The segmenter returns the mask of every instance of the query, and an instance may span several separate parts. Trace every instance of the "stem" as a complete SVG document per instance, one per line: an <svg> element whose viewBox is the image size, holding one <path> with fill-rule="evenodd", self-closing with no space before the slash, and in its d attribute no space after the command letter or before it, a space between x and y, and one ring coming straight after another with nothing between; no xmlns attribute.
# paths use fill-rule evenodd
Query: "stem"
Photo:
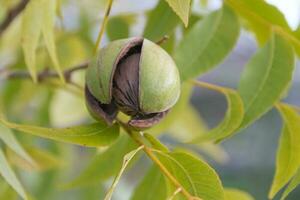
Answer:
<svg viewBox="0 0 300 200"><path fill-rule="evenodd" d="M29 1L30 0L21 0L16 6L9 10L5 18L1 24L0 25L0 37L3 33L9 26L20 13L24 10L26 6Z"/></svg>
<svg viewBox="0 0 300 200"><path fill-rule="evenodd" d="M108 4L106 10L105 15L103 19L103 21L100 27L99 33L97 38L96 45L94 51L94 55L95 55L98 49L102 38L104 33L105 29L108 19L108 17L110 13L113 1L114 0L108 0Z"/></svg>
<svg viewBox="0 0 300 200"><path fill-rule="evenodd" d="M156 157L151 148L147 147L145 143L143 141L141 137L140 133L135 132L131 131L129 127L123 122L119 120L117 120L118 122L124 129L133 140L140 146L144 146L143 150L154 163L158 166L160 170L171 182L178 190L178 188L182 189L180 191L188 200L192 200L195 199L189 192L182 187L182 186L177 180L166 167L162 164L160 160ZM201 200L200 198L197 199Z"/></svg>
<svg viewBox="0 0 300 200"><path fill-rule="evenodd" d="M195 80L191 80L191 83L197 86L206 88L212 90L219 92L224 93L224 87L222 87L212 84L205 82Z"/></svg>
<svg viewBox="0 0 300 200"><path fill-rule="evenodd" d="M168 35L164 35L161 39L155 42L157 45L161 45L166 42L169 38L169 36Z"/></svg>
<svg viewBox="0 0 300 200"><path fill-rule="evenodd" d="M29 71L18 70L14 71L10 71L6 68L0 71L0 75L5 78L8 79L31 79L31 75L27 72ZM66 82L71 83L72 83L71 78L71 76L74 72L85 69L88 67L88 63L90 62L84 62L84 63L77 65L63 71L63 75L66 80ZM49 71L46 67L46 69L37 74L38 80L40 82L42 82L50 78L58 78L59 76L57 72L51 71Z"/></svg>

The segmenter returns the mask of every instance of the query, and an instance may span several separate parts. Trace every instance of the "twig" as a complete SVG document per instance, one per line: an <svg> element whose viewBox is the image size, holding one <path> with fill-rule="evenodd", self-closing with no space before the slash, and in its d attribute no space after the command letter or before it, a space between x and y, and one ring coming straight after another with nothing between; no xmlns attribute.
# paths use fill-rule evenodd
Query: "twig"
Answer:
<svg viewBox="0 0 300 200"><path fill-rule="evenodd" d="M16 6L9 10L5 18L1 24L0 25L0 37L3 33L9 26L18 15L24 10L26 6L29 1L30 0L21 0Z"/></svg>
<svg viewBox="0 0 300 200"><path fill-rule="evenodd" d="M13 71L3 70L0 74L0 78L1 76L4 77L6 79L31 79L31 77L28 71L19 70ZM88 61L81 64L75 66L68 69L64 70L63 74L65 78L68 83L72 83L71 80L71 75L75 72L79 70L87 69L89 61L88 63ZM58 78L59 76L56 72L52 71L48 71L50 70L48 68L38 73L37 78L38 76L38 82L42 82L46 79L51 78Z"/></svg>
<svg viewBox="0 0 300 200"><path fill-rule="evenodd" d="M166 42L169 38L169 36L168 35L164 35L161 39L156 42L157 45L161 45Z"/></svg>
<svg viewBox="0 0 300 200"><path fill-rule="evenodd" d="M99 33L97 38L96 45L94 51L94 53L95 55L99 47L102 37L104 33L105 29L108 19L108 17L110 13L113 1L114 0L108 0L108 4L106 9L105 16L104 16L102 24L101 24Z"/></svg>

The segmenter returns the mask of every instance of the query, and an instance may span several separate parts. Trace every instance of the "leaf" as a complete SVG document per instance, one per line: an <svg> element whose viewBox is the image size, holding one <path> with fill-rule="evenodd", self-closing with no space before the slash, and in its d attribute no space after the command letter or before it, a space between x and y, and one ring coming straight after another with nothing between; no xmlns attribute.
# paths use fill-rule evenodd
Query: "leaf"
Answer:
<svg viewBox="0 0 300 200"><path fill-rule="evenodd" d="M21 157L20 157L13 152L9 150L7 151L7 155L9 162L17 166L22 169L29 171L35 170L40 171L44 171L61 167L64 165L64 161L56 155L52 154L49 152L39 148L33 147L26 147L26 150L36 163L34 165L25 160Z"/></svg>
<svg viewBox="0 0 300 200"><path fill-rule="evenodd" d="M177 179L184 189L186 189L190 194L205 200L224 200L224 193L221 181L215 171L207 164L201 160L195 157L185 153L181 152L164 153L159 151L160 152L156 152L160 160L172 175Z"/></svg>
<svg viewBox="0 0 300 200"><path fill-rule="evenodd" d="M0 123L10 128L37 136L54 140L64 142L80 145L92 147L106 146L111 144L118 138L119 134L119 125L115 124L111 126L108 126L102 122L85 125L76 126L64 128L47 128L35 126L27 125L23 125L9 122L0 117Z"/></svg>
<svg viewBox="0 0 300 200"><path fill-rule="evenodd" d="M88 113L86 111L85 100L82 96L78 97L77 95L73 94L68 91L61 89L57 89L53 94L53 98L49 107L49 115L51 124L56 127L60 127L67 126L80 123L81 122L89 117Z"/></svg>
<svg viewBox="0 0 300 200"><path fill-rule="evenodd" d="M149 39L153 41L157 41L161 39L163 36L168 35L173 31L178 24L179 23L179 19L164 0L160 0L157 5L150 13L145 26L144 33L143 32L144 37Z"/></svg>
<svg viewBox="0 0 300 200"><path fill-rule="evenodd" d="M291 81L295 63L293 50L289 43L278 34L274 34L270 41L252 57L246 66L241 78L239 86L239 92L243 100L245 109L245 115L240 128L245 128L265 113L272 108L273 104L279 100L288 87Z"/></svg>
<svg viewBox="0 0 300 200"><path fill-rule="evenodd" d="M110 40L111 41L119 39L126 38L129 36L129 24L127 19L123 16L117 16L109 18L107 25L107 29L106 27L107 34Z"/></svg>
<svg viewBox="0 0 300 200"><path fill-rule="evenodd" d="M10 148L21 157L25 159L28 162L32 164L34 164L35 163L32 158L24 148L23 148L14 135L9 129L5 127L0 124L0 139Z"/></svg>
<svg viewBox="0 0 300 200"><path fill-rule="evenodd" d="M188 26L189 14L190 12L191 0L166 0L166 1L169 5L174 11L181 19L186 27Z"/></svg>
<svg viewBox="0 0 300 200"><path fill-rule="evenodd" d="M114 180L105 197L104 200L111 200L113 193L114 190L121 177L121 176L125 170L129 163L140 150L144 148L144 146L141 146L136 149L126 154L123 159L123 163L121 168L118 174Z"/></svg>
<svg viewBox="0 0 300 200"><path fill-rule="evenodd" d="M132 139L127 136L122 136L104 152L97 154L82 172L75 179L68 183L64 185L64 188L69 188L89 185L103 181L112 176L116 174L121 167L122 160L126 153L127 153L138 147L133 143Z"/></svg>
<svg viewBox="0 0 300 200"><path fill-rule="evenodd" d="M57 57L55 41L54 34L54 27L56 12L56 0L39 0L41 1L41 5L40 9L44 10L43 11L42 16L43 16L42 31L44 39L47 49L56 71L60 77L60 78L64 83L64 76L62 71ZM40 16L35 16L38 17L42 17Z"/></svg>
<svg viewBox="0 0 300 200"><path fill-rule="evenodd" d="M2 184L1 186L0 199L11 200L17 200L18 198L17 193L7 184Z"/></svg>
<svg viewBox="0 0 300 200"><path fill-rule="evenodd" d="M40 35L43 34L43 36L48 52L56 70L62 80L64 81L64 77L57 58L55 42L54 35L54 26L56 11L56 0L33 0L28 3L25 9L23 18L22 29L22 47L24 52L25 62L34 81L37 82L36 61L36 52L39 42Z"/></svg>
<svg viewBox="0 0 300 200"><path fill-rule="evenodd" d="M151 144L153 148L161 151L167 152L169 151L168 148L157 139L153 136L149 134L145 133L143 135L146 140Z"/></svg>
<svg viewBox="0 0 300 200"><path fill-rule="evenodd" d="M226 0L226 3L236 11L240 15L246 19L250 28L254 31L258 40L261 44L265 43L271 36L272 30L272 25L278 25L288 29L288 25L283 15L276 7L269 4L263 1L259 0L245 0L241 1L231 0Z"/></svg>
<svg viewBox="0 0 300 200"><path fill-rule="evenodd" d="M2 176L6 181L23 199L27 199L28 198L24 189L11 167L10 167L6 158L2 150L0 148L0 164L1 162L0 169L0 173Z"/></svg>
<svg viewBox="0 0 300 200"><path fill-rule="evenodd" d="M237 189L227 188L225 190L225 199L228 200L254 200L254 198L249 194L243 191Z"/></svg>
<svg viewBox="0 0 300 200"><path fill-rule="evenodd" d="M298 169L297 172L288 185L285 189L280 199L281 200L287 199L286 198L290 193L291 192L300 184L300 169Z"/></svg>
<svg viewBox="0 0 300 200"><path fill-rule="evenodd" d="M207 133L203 135L199 136L192 140L193 143L208 141L218 141L223 140L223 139L233 135L233 134L239 127L243 119L244 111L242 99L236 91L228 88L216 86L202 82L198 82L194 81L195 85L202 87L206 87L206 88L214 90L221 93L225 95L227 102L227 110L224 118L220 124L218 126L211 130Z"/></svg>
<svg viewBox="0 0 300 200"><path fill-rule="evenodd" d="M229 53L234 46L236 42L239 35L239 26L238 19L228 6L224 6L223 8L210 14L195 24L189 32L184 36L174 54L174 58L177 65L178 66L182 81L186 81L188 79L196 77L206 72L211 69L223 60Z"/></svg>
<svg viewBox="0 0 300 200"><path fill-rule="evenodd" d="M287 32L284 34L288 34L291 30L288 25L283 14L274 6L267 3L267 2L259 0L242 0L244 1L236 0L226 0L225 2L231 7L240 15L247 20L248 26L254 31L259 42L263 44L270 39L273 30L272 29L276 26L283 28Z"/></svg>
<svg viewBox="0 0 300 200"><path fill-rule="evenodd" d="M278 104L277 107L279 112L280 112L284 122L284 126L281 135L277 154L276 159L276 170L274 178L269 194L269 198L273 198L279 190L283 188L288 182L296 173L300 165L300 156L299 158L300 150L300 145L299 147L300 139L300 134L299 136L300 128L300 117L297 112L291 107L285 104Z"/></svg>
<svg viewBox="0 0 300 200"><path fill-rule="evenodd" d="M198 137L203 134L207 132L207 128L201 117L194 107L190 105L187 105L184 110L184 111L181 112L180 119L179 117L173 125L168 129L168 134L169 132L172 137L175 137L178 141L186 143L187 142L191 141L193 138ZM201 150L201 151L209 156L219 163L223 163L227 161L228 159L228 155L223 148L219 145L214 144L210 143L202 143L200 144L195 144L197 148Z"/></svg>
<svg viewBox="0 0 300 200"><path fill-rule="evenodd" d="M21 44L23 49L25 60L25 62L32 77L35 83L36 81L37 83L36 61L36 51L41 33L42 27L43 17L42 19L43 12L41 8L40 0L31 0L27 5L24 11L22 25L22 37Z"/></svg>
<svg viewBox="0 0 300 200"><path fill-rule="evenodd" d="M164 177L160 171L156 166L152 166L142 180L135 189L131 198L129 199L134 200L142 200L140 199L147 200L154 200L152 199L159 200L167 200L166 182Z"/></svg>

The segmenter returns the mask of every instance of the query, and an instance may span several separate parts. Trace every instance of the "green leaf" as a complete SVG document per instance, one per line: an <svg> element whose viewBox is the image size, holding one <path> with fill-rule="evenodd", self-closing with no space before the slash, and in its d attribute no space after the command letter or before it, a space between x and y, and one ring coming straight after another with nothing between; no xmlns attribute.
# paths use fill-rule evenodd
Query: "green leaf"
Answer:
<svg viewBox="0 0 300 200"><path fill-rule="evenodd" d="M25 159L28 162L32 164L34 164L35 163L32 158L28 153L21 145L16 138L12 132L12 131L5 127L0 124L0 139L11 149L21 157Z"/></svg>
<svg viewBox="0 0 300 200"><path fill-rule="evenodd" d="M207 164L201 160L197 158L186 153L180 152L165 153L160 151L156 152L160 160L172 175L177 179L184 189L186 189L190 194L203 199L208 200L224 200L224 193L221 181L215 171ZM176 194L180 197L182 194Z"/></svg>
<svg viewBox="0 0 300 200"><path fill-rule="evenodd" d="M207 133L203 135L201 135L192 140L193 143L208 141L218 141L223 140L223 139L233 135L233 134L239 127L243 119L244 112L243 103L241 98L239 94L234 90L227 88L213 85L202 82L195 82L196 85L202 87L206 87L206 88L214 90L221 93L225 95L227 102L227 110L224 119L220 123L218 126L211 130Z"/></svg>
<svg viewBox="0 0 300 200"><path fill-rule="evenodd" d="M83 186L98 183L105 180L113 175L115 175L121 167L122 160L126 153L127 153L138 147L133 143L132 139L125 135L121 137L104 152L97 154L83 171L75 179L68 183L63 186L66 188L76 187Z"/></svg>
<svg viewBox="0 0 300 200"><path fill-rule="evenodd" d="M0 117L0 123L10 128L37 136L54 140L64 142L80 145L92 147L106 146L111 144L118 138L119 134L119 126L116 124L109 126L103 123L96 123L85 125L76 126L64 128L47 128L35 126L27 125L23 125L9 122Z"/></svg>
<svg viewBox="0 0 300 200"><path fill-rule="evenodd" d="M22 25L22 37L21 44L23 49L25 60L25 62L32 77L35 82L37 81L36 62L36 50L38 46L39 40L41 34L43 19L41 16L43 15L43 10L40 3L40 0L31 0L27 5L24 11Z"/></svg>
<svg viewBox="0 0 300 200"><path fill-rule="evenodd" d="M291 107L285 104L278 104L277 107L279 112L280 112L284 122L284 126L281 135L277 154L276 161L276 170L274 178L269 194L269 198L273 198L281 188L282 189L288 182L296 173L300 165L300 156L299 158L300 150L300 145L299 147L300 139L300 134L299 136L300 128L300 117L297 112Z"/></svg>
<svg viewBox="0 0 300 200"><path fill-rule="evenodd" d="M152 146L155 149L162 151L167 152L169 151L167 147L163 144L160 141L150 134L144 133L143 136Z"/></svg>
<svg viewBox="0 0 300 200"><path fill-rule="evenodd" d="M126 154L123 159L123 163L121 168L118 174L114 180L105 197L104 200L111 200L113 193L114 190L121 177L121 176L125 170L129 163L140 150L143 149L144 146L141 146L136 149Z"/></svg>
<svg viewBox="0 0 300 200"><path fill-rule="evenodd" d="M254 198L249 194L243 191L236 189L230 188L226 188L225 191L225 199L228 200L254 200Z"/></svg>
<svg viewBox="0 0 300 200"><path fill-rule="evenodd" d="M265 113L272 108L273 104L279 100L288 87L291 81L295 63L293 50L289 43L279 35L274 34L270 41L251 58L242 75L239 86L239 92L243 100L245 109L245 115L241 127L242 128L246 127Z"/></svg>
<svg viewBox="0 0 300 200"><path fill-rule="evenodd" d="M160 0L157 5L150 13L145 26L144 33L143 32L144 37L154 41L158 41L159 40L165 35L172 33L176 26L179 22L179 19L164 0Z"/></svg>
<svg viewBox="0 0 300 200"><path fill-rule="evenodd" d="M129 24L127 19L123 16L117 16L109 18L107 25L107 29L106 27L107 34L110 40L111 41L119 39L126 38L129 36Z"/></svg>
<svg viewBox="0 0 300 200"><path fill-rule="evenodd" d="M15 165L19 168L29 171L35 170L40 171L44 171L61 167L64 165L64 160L63 162L62 158L58 158L58 156L51 153L42 149L34 147L30 146L32 147L26 147L28 154L32 157L35 162L34 164L30 163L10 150L7 151L7 155L8 159L11 163Z"/></svg>
<svg viewBox="0 0 300 200"><path fill-rule="evenodd" d="M56 13L56 0L39 0L41 1L41 5L40 9L44 10L43 11L42 16L43 16L42 31L45 43L50 57L53 63L54 67L56 71L59 75L61 80L64 82L64 76L62 72L61 67L58 60L56 50L55 40L54 33L54 29ZM42 17L40 16L35 16L38 17Z"/></svg>
<svg viewBox="0 0 300 200"><path fill-rule="evenodd" d="M281 200L287 199L286 198L290 193L291 192L300 184L300 170L299 168L297 172L288 185L285 189L280 199Z"/></svg>
<svg viewBox="0 0 300 200"><path fill-rule="evenodd" d="M186 105L181 113L179 118L172 125L168 130L167 132L173 137L177 139L178 141L183 142L188 142L201 135L202 135L207 132L207 128L203 120L199 114L194 107L190 105ZM197 148L201 150L204 153L211 157L216 161L220 163L225 163L228 159L228 155L220 145L213 144L208 142L208 143L195 144Z"/></svg>
<svg viewBox="0 0 300 200"><path fill-rule="evenodd" d="M271 37L272 29L275 25L282 27L290 32L290 29L286 21L284 16L275 6L271 5L264 1L258 0L242 0L244 1L236 0L226 0L225 2L231 7L240 15L247 20L249 28L254 31L258 40L261 44L265 43Z"/></svg>
<svg viewBox="0 0 300 200"><path fill-rule="evenodd" d="M180 18L183 22L186 28L188 26L189 14L190 12L191 0L166 0L166 1L169 5Z"/></svg>
<svg viewBox="0 0 300 200"><path fill-rule="evenodd" d="M152 166L142 180L135 189L131 198L131 200L142 200L140 199L147 200L154 200L152 199L159 200L165 200L167 199L166 182L164 177L160 171L156 166Z"/></svg>
<svg viewBox="0 0 300 200"><path fill-rule="evenodd" d="M0 169L0 173L2 176L11 187L24 199L28 199L28 198L24 189L20 182L16 176L14 172L8 163L8 162L2 150L0 148L0 164L1 162Z"/></svg>
<svg viewBox="0 0 300 200"><path fill-rule="evenodd" d="M223 60L229 53L234 46L236 42L239 35L239 25L238 20L236 16L229 7L225 6L223 8L210 14L195 24L191 30L184 36L174 54L174 58L179 69L182 81L192 78L196 77L211 69Z"/></svg>

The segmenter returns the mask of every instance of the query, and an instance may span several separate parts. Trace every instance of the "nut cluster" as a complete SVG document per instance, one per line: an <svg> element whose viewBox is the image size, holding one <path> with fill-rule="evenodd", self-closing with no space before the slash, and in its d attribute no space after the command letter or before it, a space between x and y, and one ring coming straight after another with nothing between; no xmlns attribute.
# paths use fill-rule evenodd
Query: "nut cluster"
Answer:
<svg viewBox="0 0 300 200"><path fill-rule="evenodd" d="M180 80L177 68L171 57L161 47L146 39L138 37L118 40L112 42L99 51L98 55L93 59L87 71L85 92L87 107L93 117L98 120L103 120L109 124L112 124L118 113L120 111L131 117L127 124L137 129L143 129L148 128L156 124L167 114L170 109L177 101L180 94Z"/></svg>

